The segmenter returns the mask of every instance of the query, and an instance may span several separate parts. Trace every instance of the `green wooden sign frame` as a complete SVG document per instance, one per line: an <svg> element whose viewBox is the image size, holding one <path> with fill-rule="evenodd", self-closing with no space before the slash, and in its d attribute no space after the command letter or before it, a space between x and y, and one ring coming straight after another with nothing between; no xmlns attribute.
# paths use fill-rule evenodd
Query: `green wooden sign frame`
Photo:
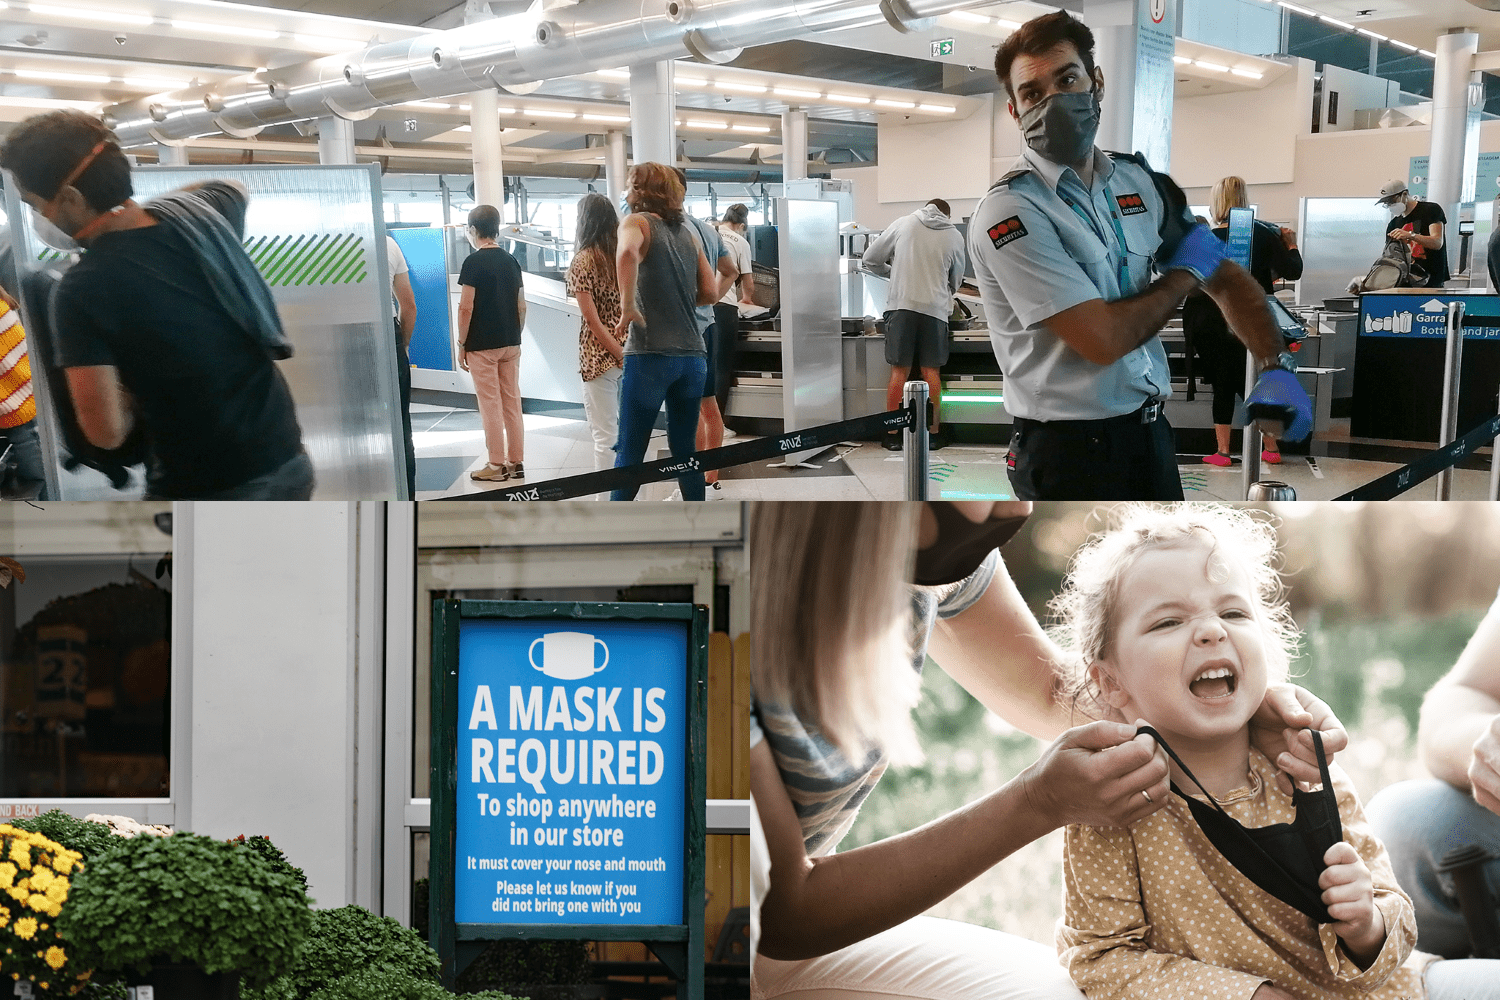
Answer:
<svg viewBox="0 0 1500 1000"><path fill-rule="evenodd" d="M432 607L431 736L430 943L440 956L443 985L452 991L457 977L492 941L511 939L550 940L642 941L678 978L678 997L686 1000L703 996L706 816L708 611L705 607L687 604L457 600L437 598ZM687 623L687 743L684 848L684 912L681 924L657 925L623 924L457 924L455 893L459 719L458 684L460 623L473 620L519 620L578 624L609 621Z"/></svg>

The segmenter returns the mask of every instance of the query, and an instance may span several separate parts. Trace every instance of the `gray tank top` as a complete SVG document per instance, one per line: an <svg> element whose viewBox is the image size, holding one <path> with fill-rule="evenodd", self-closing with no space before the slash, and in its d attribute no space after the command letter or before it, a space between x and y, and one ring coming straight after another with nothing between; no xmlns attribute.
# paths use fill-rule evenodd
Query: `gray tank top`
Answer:
<svg viewBox="0 0 1500 1000"><path fill-rule="evenodd" d="M646 321L645 329L633 322L625 349L626 354L706 355L704 340L698 329L695 312L698 246L685 221L675 230L653 214L642 213L650 229L650 247L638 271L636 302Z"/></svg>

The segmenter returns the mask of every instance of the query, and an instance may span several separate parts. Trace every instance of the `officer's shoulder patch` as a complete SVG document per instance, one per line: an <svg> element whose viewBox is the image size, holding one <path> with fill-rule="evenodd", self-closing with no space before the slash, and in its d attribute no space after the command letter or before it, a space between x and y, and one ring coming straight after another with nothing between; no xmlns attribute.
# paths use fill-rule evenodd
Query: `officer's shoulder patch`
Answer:
<svg viewBox="0 0 1500 1000"><path fill-rule="evenodd" d="M999 249L1016 240L1026 236L1028 232L1018 215L1002 220L985 231L995 248Z"/></svg>
<svg viewBox="0 0 1500 1000"><path fill-rule="evenodd" d="M1141 195L1137 193L1129 193L1116 196L1116 201L1122 215L1142 214L1148 211L1147 207Z"/></svg>

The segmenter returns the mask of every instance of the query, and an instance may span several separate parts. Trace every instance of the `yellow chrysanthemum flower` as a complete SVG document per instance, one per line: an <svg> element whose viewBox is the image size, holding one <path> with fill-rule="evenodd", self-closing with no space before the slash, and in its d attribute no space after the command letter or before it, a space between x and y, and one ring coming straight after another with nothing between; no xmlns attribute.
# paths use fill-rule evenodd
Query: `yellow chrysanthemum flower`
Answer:
<svg viewBox="0 0 1500 1000"><path fill-rule="evenodd" d="M38 858L38 863L30 877L31 888L37 892L44 892L56 877L51 870L41 865Z"/></svg>
<svg viewBox="0 0 1500 1000"><path fill-rule="evenodd" d="M44 959L49 966L55 970L59 969L66 963L66 956L62 948L55 946L48 948L45 954Z"/></svg>
<svg viewBox="0 0 1500 1000"><path fill-rule="evenodd" d="M38 927L38 923L35 918L28 916L15 921L14 930L17 936L23 940L31 940L34 936Z"/></svg>
<svg viewBox="0 0 1500 1000"><path fill-rule="evenodd" d="M18 871L15 865L9 862L0 862L0 889L9 889L13 884Z"/></svg>
<svg viewBox="0 0 1500 1000"><path fill-rule="evenodd" d="M47 915L53 918L60 916L61 908L60 904L49 899L44 910Z"/></svg>
<svg viewBox="0 0 1500 1000"><path fill-rule="evenodd" d="M34 911L46 913L53 905L44 894L32 894L27 901L27 905Z"/></svg>
<svg viewBox="0 0 1500 1000"><path fill-rule="evenodd" d="M52 862L52 868L58 873L64 875L68 874L80 859L78 857L70 856L72 852L57 855Z"/></svg>
<svg viewBox="0 0 1500 1000"><path fill-rule="evenodd" d="M16 886L7 890L7 893L18 902L25 903L29 897L29 892L24 888Z"/></svg>
<svg viewBox="0 0 1500 1000"><path fill-rule="evenodd" d="M29 869L31 865L30 845L19 839L15 839L10 842L9 858L21 869Z"/></svg>
<svg viewBox="0 0 1500 1000"><path fill-rule="evenodd" d="M67 900L68 886L64 880L58 880L48 887L45 894L49 900L59 904Z"/></svg>

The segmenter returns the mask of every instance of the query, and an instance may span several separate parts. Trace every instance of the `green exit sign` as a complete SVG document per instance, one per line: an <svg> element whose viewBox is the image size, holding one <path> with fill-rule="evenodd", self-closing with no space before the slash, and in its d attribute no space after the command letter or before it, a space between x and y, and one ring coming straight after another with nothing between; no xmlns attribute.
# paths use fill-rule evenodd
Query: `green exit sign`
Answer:
<svg viewBox="0 0 1500 1000"><path fill-rule="evenodd" d="M931 42L931 54L933 58L944 56L951 56L954 51L954 38L936 40Z"/></svg>

